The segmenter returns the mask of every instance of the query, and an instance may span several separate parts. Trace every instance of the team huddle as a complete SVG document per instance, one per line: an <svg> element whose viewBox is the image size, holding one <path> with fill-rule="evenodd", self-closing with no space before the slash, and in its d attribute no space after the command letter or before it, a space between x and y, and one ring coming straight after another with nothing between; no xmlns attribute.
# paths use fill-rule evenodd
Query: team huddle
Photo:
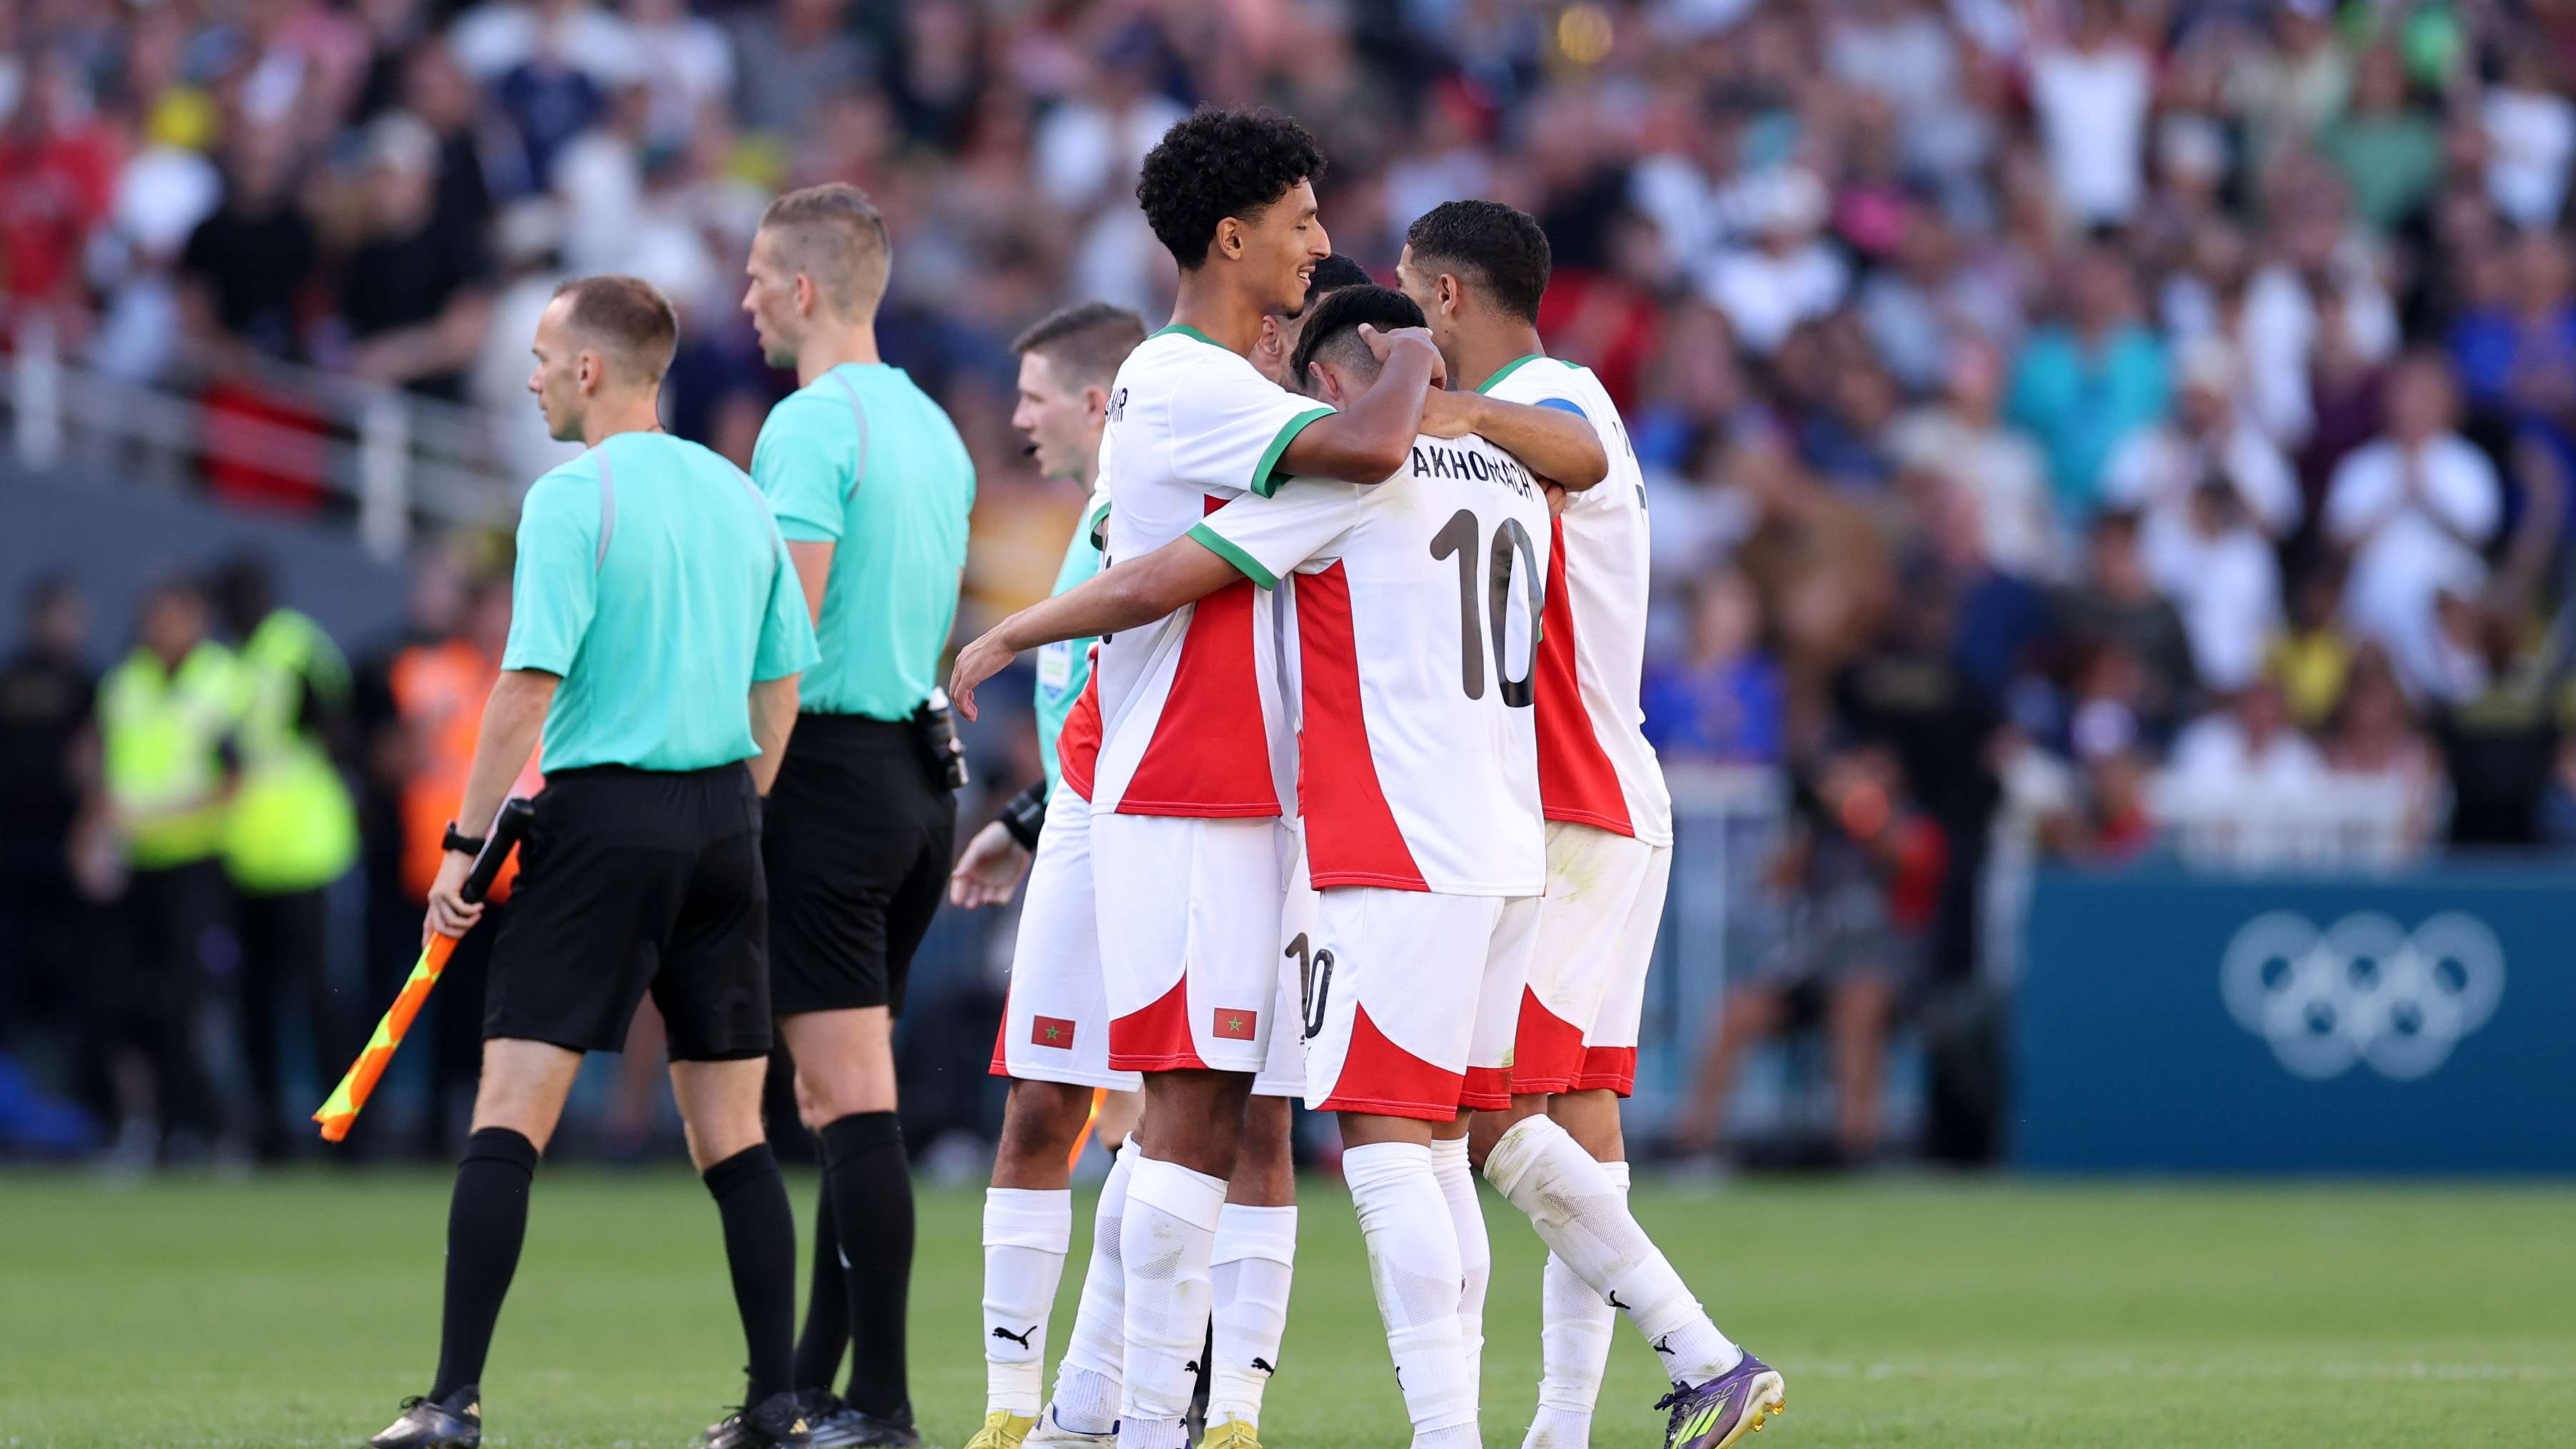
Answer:
<svg viewBox="0 0 2576 1449"><path fill-rule="evenodd" d="M1175 126L1144 162L1138 200L1182 272L1172 323L1148 336L1133 315L1095 305L1062 313L1023 336L1020 422L1049 474L1095 487L1055 594L960 651L949 691L970 715L975 687L1025 650L1042 648L1038 702L1052 775L966 851L951 899L998 900L1026 851L1035 852L994 1071L1014 1081L984 1225L987 1419L969 1449L1080 1445L1182 1449L1202 1347L1211 1354L1204 1446L1255 1449L1263 1383L1279 1362L1296 1242L1285 1102L1339 1115L1344 1164L1416 1449L1475 1446L1488 1244L1474 1181L1476 1165L1547 1243L1541 1403L1526 1446L1584 1446L1618 1313L1662 1356L1669 1449L1730 1446L1782 1409L1782 1377L1724 1336L1627 1210L1617 1100L1632 1089L1644 983L1670 871L1670 803L1639 717L1649 552L1643 484L1613 404L1589 371L1544 356L1534 326L1549 255L1534 221L1495 202L1448 202L1413 223L1393 290L1331 253L1311 188L1322 158L1295 123L1261 112L1203 112ZM1071 1235L1068 1163L1095 1088L1136 1093L1140 1110L1101 1195L1077 1320L1051 1398L1040 1392L1046 1329Z"/></svg>

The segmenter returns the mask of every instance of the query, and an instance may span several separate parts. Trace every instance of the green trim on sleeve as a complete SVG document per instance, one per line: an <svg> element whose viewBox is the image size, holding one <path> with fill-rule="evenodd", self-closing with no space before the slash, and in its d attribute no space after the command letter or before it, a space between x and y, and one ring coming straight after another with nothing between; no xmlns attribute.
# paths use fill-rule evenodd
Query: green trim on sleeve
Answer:
<svg viewBox="0 0 2576 1449"><path fill-rule="evenodd" d="M1279 461L1287 448L1304 429L1333 412L1330 407L1317 407L1298 414L1283 425L1260 457L1247 486L1251 492L1264 497L1271 497L1281 479L1278 474Z"/></svg>
<svg viewBox="0 0 2576 1449"><path fill-rule="evenodd" d="M1215 553L1262 588L1276 588L1278 579L1249 554L1204 522L1192 526L1186 536Z"/></svg>
<svg viewBox="0 0 2576 1449"><path fill-rule="evenodd" d="M1531 353L1508 362L1476 387L1475 391L1481 394L1489 392L1522 366L1532 361L1545 360L1545 353Z"/></svg>

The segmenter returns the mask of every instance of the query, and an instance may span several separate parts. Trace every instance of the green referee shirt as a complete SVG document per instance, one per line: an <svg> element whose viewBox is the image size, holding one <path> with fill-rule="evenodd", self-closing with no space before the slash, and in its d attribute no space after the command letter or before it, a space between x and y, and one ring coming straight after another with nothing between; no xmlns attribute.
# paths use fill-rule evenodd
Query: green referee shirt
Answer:
<svg viewBox="0 0 2576 1449"><path fill-rule="evenodd" d="M817 631L823 658L802 683L803 710L902 721L930 698L955 614L967 548L975 476L967 450L947 415L900 369L880 364L842 364L781 401L769 414L754 450L753 477L772 504L786 540L836 544Z"/></svg>
<svg viewBox="0 0 2576 1449"><path fill-rule="evenodd" d="M747 695L753 682L798 674L814 665L818 652L798 580L765 500L737 467L699 445L658 433L619 433L538 479L522 503L513 591L514 613L502 667L561 676L543 730L542 767L549 773L606 763L666 772L710 768L756 755Z"/></svg>
<svg viewBox="0 0 2576 1449"><path fill-rule="evenodd" d="M1052 798L1062 778L1056 743L1071 710L1090 677L1090 651L1097 638L1085 637L1046 645L1037 652L1035 711L1039 744L1048 796ZM1100 572L1102 564L1102 532L1110 504L1105 489L1090 499L1068 547L1052 592L1063 594Z"/></svg>

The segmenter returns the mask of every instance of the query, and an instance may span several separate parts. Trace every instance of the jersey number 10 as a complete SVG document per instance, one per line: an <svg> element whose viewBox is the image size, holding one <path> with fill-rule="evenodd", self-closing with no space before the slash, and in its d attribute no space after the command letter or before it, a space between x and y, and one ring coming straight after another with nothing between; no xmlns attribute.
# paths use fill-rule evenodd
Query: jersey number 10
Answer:
<svg viewBox="0 0 2576 1449"><path fill-rule="evenodd" d="M1480 522L1472 510L1460 509L1435 533L1428 546L1435 560L1456 556L1459 588L1462 687L1469 700L1484 698L1487 633L1500 697L1506 707L1529 707L1533 702L1533 681L1542 607L1541 587L1533 540L1518 519L1505 518L1495 529L1485 550L1484 569L1479 569ZM1516 559L1524 567L1529 582L1525 590L1529 647L1517 678L1504 658L1510 610L1511 579ZM1478 609L1480 571L1483 576L1484 609Z"/></svg>

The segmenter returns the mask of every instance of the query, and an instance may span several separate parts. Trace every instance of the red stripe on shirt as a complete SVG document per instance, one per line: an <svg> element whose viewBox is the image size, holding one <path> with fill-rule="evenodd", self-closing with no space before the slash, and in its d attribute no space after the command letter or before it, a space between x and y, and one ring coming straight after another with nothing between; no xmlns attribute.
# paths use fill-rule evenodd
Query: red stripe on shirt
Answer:
<svg viewBox="0 0 2576 1449"><path fill-rule="evenodd" d="M1221 818L1274 817L1280 814L1277 788L1272 776L1267 728L1262 712L1255 641L1256 585L1243 578L1198 600L1188 624L1173 678L1146 749L1119 800L1117 814ZM1209 497L1208 513L1226 501Z"/></svg>
<svg viewBox="0 0 2576 1449"><path fill-rule="evenodd" d="M1535 688L1537 750L1542 807L1545 819L1588 825L1633 837L1635 833L1615 765L1600 743L1581 694L1575 644L1575 626L1566 579L1565 529L1561 518L1554 521Z"/></svg>
<svg viewBox="0 0 2576 1449"><path fill-rule="evenodd" d="M1358 673L1349 584L1343 564L1338 561L1320 573L1301 576L1297 582L1298 635L1301 643L1303 721L1300 742L1300 808L1305 820L1311 882L1317 888L1359 885L1426 891L1427 886L1387 802L1369 746Z"/></svg>

